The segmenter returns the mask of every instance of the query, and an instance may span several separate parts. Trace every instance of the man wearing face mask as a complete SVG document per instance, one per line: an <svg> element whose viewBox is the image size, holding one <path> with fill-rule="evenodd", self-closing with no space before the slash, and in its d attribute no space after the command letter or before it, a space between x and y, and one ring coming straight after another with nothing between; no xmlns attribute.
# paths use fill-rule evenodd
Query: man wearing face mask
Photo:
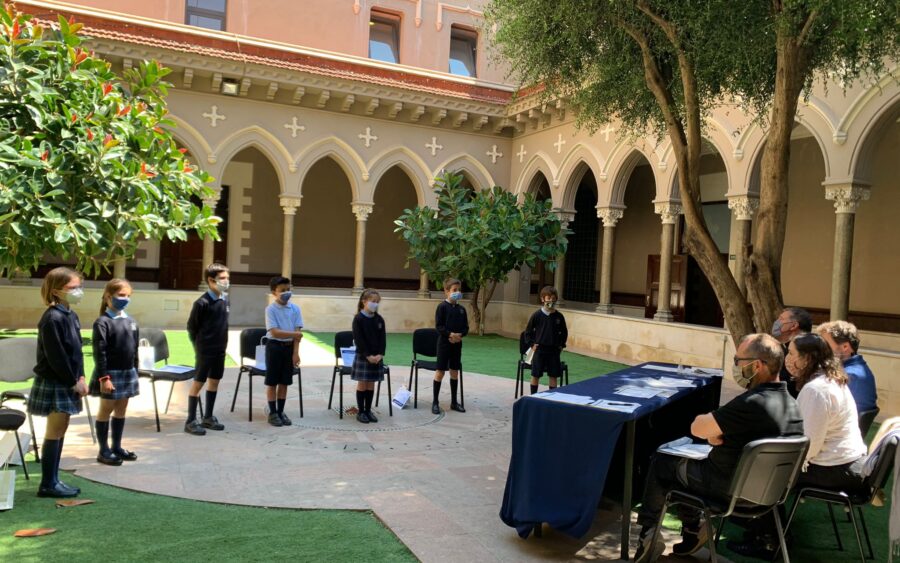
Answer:
<svg viewBox="0 0 900 563"><path fill-rule="evenodd" d="M786 357L788 347L791 340L798 335L808 333L812 330L812 320L810 314L805 309L797 307L790 307L782 310L779 316L776 320L773 325L771 334L781 343L783 349L783 353ZM793 397L797 397L798 392L790 374L783 364L779 376L781 381L787 382L789 392Z"/></svg>
<svg viewBox="0 0 900 563"><path fill-rule="evenodd" d="M658 546L650 545L656 528L660 524L662 507L667 493L676 488L725 497L744 446L755 439L803 435L802 419L795 399L788 394L786 383L777 379L784 357L780 343L767 334L751 334L742 339L734 357L733 378L746 391L715 411L697 416L691 426L691 435L708 441L713 447L707 459L697 460L657 453L651 461L638 521L642 528L635 561L654 561L661 551ZM673 552L678 555L689 555L704 546L708 536L707 524L700 525L700 514L682 505L679 509L682 522L682 542L674 546Z"/></svg>

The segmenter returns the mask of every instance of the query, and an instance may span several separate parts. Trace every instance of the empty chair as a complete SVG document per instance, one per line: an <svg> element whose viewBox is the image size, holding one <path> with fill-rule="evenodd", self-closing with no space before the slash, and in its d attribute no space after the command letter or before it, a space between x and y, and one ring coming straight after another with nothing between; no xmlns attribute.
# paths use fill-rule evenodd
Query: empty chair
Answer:
<svg viewBox="0 0 900 563"><path fill-rule="evenodd" d="M343 406L343 376L352 374L353 366L344 364L341 352L341 348L350 348L353 344L353 336L352 331L340 331L335 334L334 341L334 345L335 365L333 369L333 373L329 398L328 409L332 409L335 381L339 378L339 415L342 420L344 411ZM390 371L388 366L384 366L384 374L387 381L387 385L389 404L389 415L392 416ZM375 406L377 406L380 395L381 383L379 380L375 397Z"/></svg>
<svg viewBox="0 0 900 563"><path fill-rule="evenodd" d="M264 344L264 339L267 333L266 328L250 328L241 330L239 343L240 357L240 365L231 408L232 413L235 407L242 375L247 372L248 390L248 420L252 422L252 377L257 376L265 377L267 370L258 368L255 361L257 345ZM299 399L300 417L303 418L302 380L300 367L295 367L294 373L297 377ZM254 360L251 364L248 360Z"/></svg>
<svg viewBox="0 0 900 563"><path fill-rule="evenodd" d="M744 446L726 499L701 496L692 492L673 490L668 493L662 511L664 515L669 506L680 504L690 506L700 511L710 530L715 529L721 532L722 526L713 527L713 518L725 519L730 516L746 518L757 518L771 512L774 517L779 538L780 547L785 563L789 561L785 543L784 533L777 507L784 503L795 482L809 446L809 439L804 436L788 438L774 438L752 441ZM720 536L717 532L715 539L709 534L708 547L712 562L717 561L715 547ZM657 526L656 535L650 545L655 545L660 531Z"/></svg>
<svg viewBox="0 0 900 563"><path fill-rule="evenodd" d="M524 330L519 337L519 349L520 355L517 367L515 392L514 399L524 394L524 387L525 371L531 369L531 364L525 361L525 356L528 351L529 347L526 341ZM559 383L560 386L569 384L569 370L566 362L561 362L561 366L562 372Z"/></svg>
<svg viewBox="0 0 900 563"><path fill-rule="evenodd" d="M151 383L157 433L161 431L157 396L155 382L160 381L166 381L171 383L170 389L164 411L167 414L173 392L175 383L193 379L196 372L192 369L185 371L168 371L164 369L138 369L138 375L149 379ZM146 339L154 349L154 358L157 364L162 361L164 368L168 363L170 354L166 335L163 330L154 328L141 328L139 333L140 339ZM203 408L200 402L201 413Z"/></svg>

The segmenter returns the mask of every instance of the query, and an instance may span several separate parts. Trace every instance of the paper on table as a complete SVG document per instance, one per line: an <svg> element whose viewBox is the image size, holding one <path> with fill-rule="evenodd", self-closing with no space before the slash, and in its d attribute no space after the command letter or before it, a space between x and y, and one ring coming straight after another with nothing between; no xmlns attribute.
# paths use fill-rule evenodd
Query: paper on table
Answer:
<svg viewBox="0 0 900 563"><path fill-rule="evenodd" d="M681 379L664 376L655 381L659 381L658 385L665 387L694 387L694 381L687 379Z"/></svg>
<svg viewBox="0 0 900 563"><path fill-rule="evenodd" d="M642 366L642 368L673 373L681 375L707 376L713 376L722 377L724 374L723 370L714 368L703 368L687 366L682 366L680 370L678 366L667 366L652 364Z"/></svg>
<svg viewBox="0 0 900 563"><path fill-rule="evenodd" d="M688 458L701 460L707 458L712 448L710 444L697 444L693 443L692 439L688 437L684 437L660 446L657 451L669 454Z"/></svg>
<svg viewBox="0 0 900 563"><path fill-rule="evenodd" d="M613 401L605 399L598 399L590 404L590 406L607 410L611 410L620 412L631 413L641 406L637 403Z"/></svg>
<svg viewBox="0 0 900 563"><path fill-rule="evenodd" d="M195 369L195 368L191 366L179 365L164 365L153 370L153 371L173 373L177 374L181 374L186 373Z"/></svg>
<svg viewBox="0 0 900 563"><path fill-rule="evenodd" d="M545 391L537 394L531 395L533 397L560 402L582 405L586 405L592 403L593 401L592 397L556 392Z"/></svg>
<svg viewBox="0 0 900 563"><path fill-rule="evenodd" d="M679 373L679 369L680 368L676 367L652 364L643 365L642 368L673 373ZM691 368L682 366L681 372L685 372Z"/></svg>
<svg viewBox="0 0 900 563"><path fill-rule="evenodd" d="M642 398L651 398L656 396L659 394L659 390L645 387L641 387L630 385L619 387L615 392L615 394L624 396Z"/></svg>

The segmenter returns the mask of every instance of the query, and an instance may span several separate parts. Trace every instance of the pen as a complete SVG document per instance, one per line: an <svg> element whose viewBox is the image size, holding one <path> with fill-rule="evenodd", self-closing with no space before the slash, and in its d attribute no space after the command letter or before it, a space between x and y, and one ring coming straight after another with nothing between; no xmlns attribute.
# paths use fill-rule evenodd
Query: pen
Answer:
<svg viewBox="0 0 900 563"><path fill-rule="evenodd" d="M607 405L626 406L633 406L637 405L635 403L615 402L607 401L606 403Z"/></svg>

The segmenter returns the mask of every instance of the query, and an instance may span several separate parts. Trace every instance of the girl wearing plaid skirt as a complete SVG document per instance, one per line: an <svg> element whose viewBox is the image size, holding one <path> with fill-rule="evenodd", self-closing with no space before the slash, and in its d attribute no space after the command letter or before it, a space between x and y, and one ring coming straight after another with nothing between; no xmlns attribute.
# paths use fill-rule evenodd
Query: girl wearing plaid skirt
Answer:
<svg viewBox="0 0 900 563"><path fill-rule="evenodd" d="M375 289L366 289L361 295L358 304L358 312L351 323L356 352L351 378L357 382L357 397L358 409L357 420L362 423L379 422L371 410L374 393L375 383L384 379L383 359L386 349L386 334L384 320L377 312L380 301L380 294Z"/></svg>
<svg viewBox="0 0 900 563"><path fill-rule="evenodd" d="M124 279L112 279L106 284L101 301L99 318L94 322L92 342L95 367L90 384L91 395L100 397L100 408L95 423L97 437L100 450L96 460L102 464L118 466L124 461L134 461L138 458L135 453L122 448L121 442L125 423L125 414L129 399L139 394L139 386L137 370L138 360L137 351L139 336L137 323L124 311L130 302L132 291L130 283ZM110 429L112 436L112 449L108 444Z"/></svg>
<svg viewBox="0 0 900 563"><path fill-rule="evenodd" d="M27 409L32 415L47 416L46 432L41 451L42 478L37 495L43 497L65 498L77 496L80 492L79 487L71 487L58 480L59 463L65 435L71 415L81 413L81 398L88 393L85 384L80 323L77 314L70 308L83 299L82 278L78 272L65 267L58 267L50 271L44 278L41 289L42 300L48 307L38 324L37 364L34 369L35 377L27 402Z"/></svg>

